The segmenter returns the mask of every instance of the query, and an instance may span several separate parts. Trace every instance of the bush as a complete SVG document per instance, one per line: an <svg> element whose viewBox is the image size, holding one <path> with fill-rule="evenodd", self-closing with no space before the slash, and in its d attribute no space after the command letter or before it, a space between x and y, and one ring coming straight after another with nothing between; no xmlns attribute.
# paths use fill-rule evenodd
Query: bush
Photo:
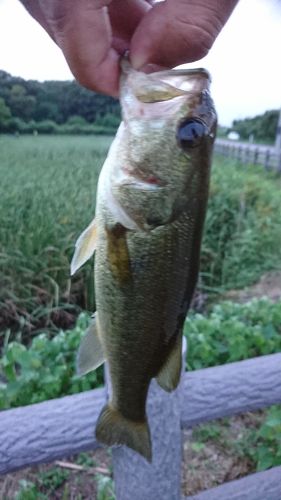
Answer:
<svg viewBox="0 0 281 500"><path fill-rule="evenodd" d="M102 116L97 116L94 123L97 126L101 126L105 128L114 129L116 130L118 127L121 121L119 116L115 116L117 115L115 114L108 113Z"/></svg>
<svg viewBox="0 0 281 500"><path fill-rule="evenodd" d="M71 125L82 126L88 125L88 122L82 117L78 115L72 115L66 122L67 125Z"/></svg>
<svg viewBox="0 0 281 500"><path fill-rule="evenodd" d="M26 133L27 127L27 125L22 119L14 117L7 121L5 132L14 133Z"/></svg>
<svg viewBox="0 0 281 500"><path fill-rule="evenodd" d="M38 133L47 134L52 134L57 132L58 130L58 126L54 121L50 120L42 120L44 121L37 122L35 125L36 129Z"/></svg>

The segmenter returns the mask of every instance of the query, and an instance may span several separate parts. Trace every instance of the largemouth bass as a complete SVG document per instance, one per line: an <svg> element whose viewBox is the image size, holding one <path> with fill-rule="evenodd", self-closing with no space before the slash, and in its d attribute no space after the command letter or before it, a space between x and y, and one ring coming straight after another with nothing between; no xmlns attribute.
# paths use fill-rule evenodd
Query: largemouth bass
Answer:
<svg viewBox="0 0 281 500"><path fill-rule="evenodd" d="M204 69L170 70L147 75L132 69L127 61L123 61L120 89L123 120L101 171L97 191L96 217L78 239L71 267L72 274L95 252L95 286L97 311L91 326L82 340L78 355L78 372L82 374L92 370L107 360L112 384L112 398L102 411L96 427L96 438L107 445L124 444L143 455L150 462L152 457L150 434L146 414L146 401L150 380L155 377L163 390L172 391L178 386L181 370L182 329L197 281L201 238L206 209L212 150L216 127L216 115L209 91L209 75Z"/></svg>

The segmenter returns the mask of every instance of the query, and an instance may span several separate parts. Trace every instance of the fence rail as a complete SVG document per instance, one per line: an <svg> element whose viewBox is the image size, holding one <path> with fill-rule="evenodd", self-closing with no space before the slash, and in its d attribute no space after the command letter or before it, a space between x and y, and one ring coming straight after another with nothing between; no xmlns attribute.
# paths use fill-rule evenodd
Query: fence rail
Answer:
<svg viewBox="0 0 281 500"><path fill-rule="evenodd" d="M84 451L93 450L99 446L92 432L105 399L105 389L97 389L92 391L15 409L0 412L0 473L8 473L32 465L48 462ZM261 409L281 402L281 353L229 364L185 373L183 378L182 391L180 402L180 419L182 427L190 427L209 420L242 413L247 411ZM256 474L235 482L233 488L229 483L190 498L187 500L203 500L207 499L226 500L255 500L266 498L273 500L281 500L281 480L280 467L261 474ZM257 496L257 492L272 491L271 496ZM243 488L250 493L243 496ZM261 487L270 489L263 491ZM237 496L233 494L237 488Z"/></svg>
<svg viewBox="0 0 281 500"><path fill-rule="evenodd" d="M215 152L224 156L235 159L245 164L261 165L268 171L272 170L281 173L281 150L278 148L269 146L243 143L220 139L217 139L215 143Z"/></svg>
<svg viewBox="0 0 281 500"><path fill-rule="evenodd" d="M232 481L222 485L192 496L185 497L184 500L281 500L281 467L276 467L272 469L264 472L252 474L242 479Z"/></svg>

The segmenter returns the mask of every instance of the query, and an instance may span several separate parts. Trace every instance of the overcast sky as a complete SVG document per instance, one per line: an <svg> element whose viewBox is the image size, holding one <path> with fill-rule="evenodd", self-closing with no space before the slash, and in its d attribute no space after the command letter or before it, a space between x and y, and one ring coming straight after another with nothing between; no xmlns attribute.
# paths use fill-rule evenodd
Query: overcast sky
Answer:
<svg viewBox="0 0 281 500"><path fill-rule="evenodd" d="M230 125L233 119L256 115L268 109L281 108L281 0L240 0L239 4L211 50L208 56L191 66L204 66L210 71L213 80L212 91L221 124ZM72 79L71 74L60 51L44 31L26 12L18 0L0 0L0 68L16 76L20 76L26 79L46 80L51 79Z"/></svg>

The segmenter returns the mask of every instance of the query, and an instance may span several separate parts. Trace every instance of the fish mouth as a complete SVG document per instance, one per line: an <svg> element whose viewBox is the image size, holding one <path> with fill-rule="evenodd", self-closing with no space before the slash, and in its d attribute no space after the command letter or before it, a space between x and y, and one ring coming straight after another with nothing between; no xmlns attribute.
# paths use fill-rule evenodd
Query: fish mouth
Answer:
<svg viewBox="0 0 281 500"><path fill-rule="evenodd" d="M122 75L121 82L121 96L126 102L126 92L130 91L139 102L148 104L172 100L177 97L188 97L196 94L200 94L203 90L208 90L211 80L209 72L203 68L195 68L173 69L164 70L152 73L144 73L134 70L128 61L125 57L121 62Z"/></svg>

